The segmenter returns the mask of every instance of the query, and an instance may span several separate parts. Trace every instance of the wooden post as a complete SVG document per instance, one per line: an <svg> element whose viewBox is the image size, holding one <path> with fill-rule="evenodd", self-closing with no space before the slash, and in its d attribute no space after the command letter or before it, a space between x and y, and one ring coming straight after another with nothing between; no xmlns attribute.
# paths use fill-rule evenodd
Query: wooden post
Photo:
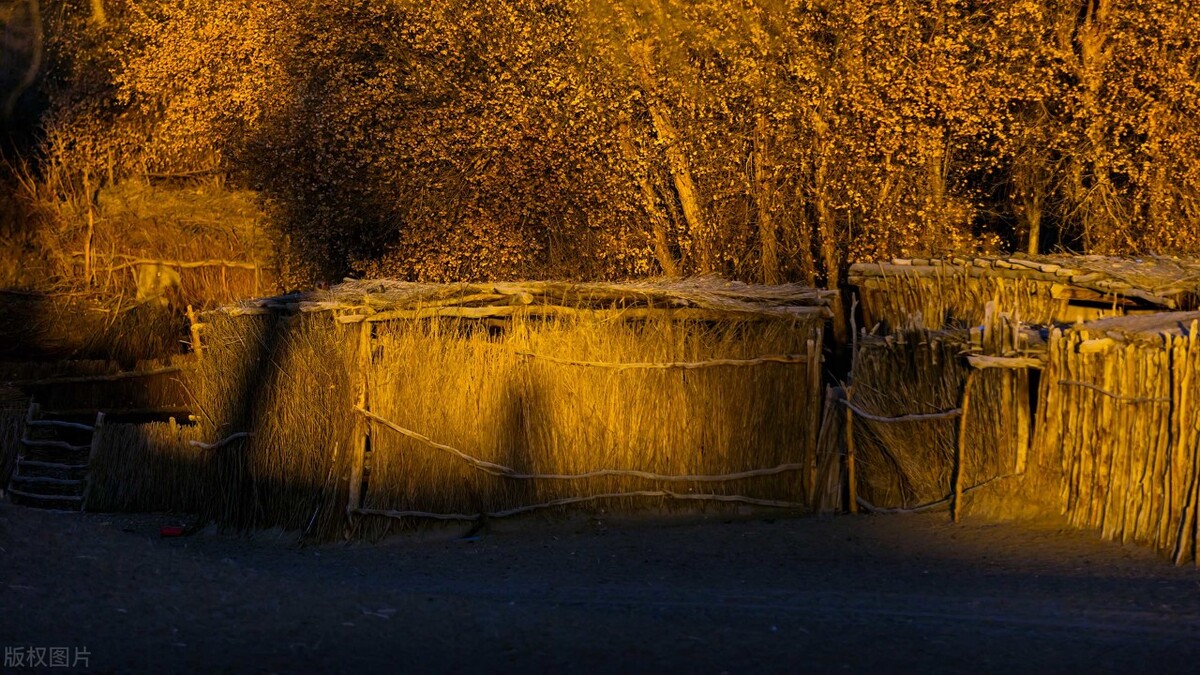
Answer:
<svg viewBox="0 0 1200 675"><path fill-rule="evenodd" d="M201 324L198 324L197 317L190 303L187 307L187 315L189 322L189 328L191 340L191 345L193 352L199 360L202 356L202 346L200 332Z"/></svg>
<svg viewBox="0 0 1200 675"><path fill-rule="evenodd" d="M1016 428L1016 458L1014 471L1018 476L1025 473L1031 442L1031 420L1035 411L1031 411L1030 382L1029 369L1019 369L1012 372L1012 385L1015 389L1015 406L1014 413Z"/></svg>
<svg viewBox="0 0 1200 675"><path fill-rule="evenodd" d="M31 398L26 417L26 424L22 427L20 439L18 443L17 455L7 474L0 476L0 495L9 489L8 488L11 478L13 472L15 472L24 459L24 450L26 446L24 441L31 440L29 435L31 424L37 417L40 413L40 406Z"/></svg>
<svg viewBox="0 0 1200 675"><path fill-rule="evenodd" d="M356 410L351 449L351 464L348 491L347 515L353 515L362 505L362 482L364 470L367 438L369 431L369 421ZM350 364L357 379L357 388L355 406L368 410L368 383L371 353L371 341L372 323L362 322L358 324L358 338L354 357Z"/></svg>
<svg viewBox="0 0 1200 675"><path fill-rule="evenodd" d="M99 439L100 431L104 424L105 416L105 412L98 412L96 416L93 428L89 451L87 471L85 478L84 490L81 498L80 507L80 511L86 511L88 498L92 484L92 464L99 448Z"/></svg>
<svg viewBox="0 0 1200 675"><path fill-rule="evenodd" d="M805 453L805 460L810 466L805 475L804 493L806 499L811 500L815 490L818 445L821 420L821 409L822 393L821 389L822 377L821 367L823 360L821 352L821 329L817 330L818 339L807 340L808 396L808 404L810 408L808 416L807 445Z"/></svg>
<svg viewBox="0 0 1200 675"><path fill-rule="evenodd" d="M961 519L963 487L965 468L965 455L967 423L969 415L970 395L971 389L974 379L975 372L973 370L968 372L964 387L959 424L957 443L957 453L954 480L953 521L957 523Z"/></svg>
<svg viewBox="0 0 1200 675"><path fill-rule="evenodd" d="M855 443L853 433L854 410L847 404L845 410L845 425L846 459L848 490L848 509L851 514L858 514L855 456ZM848 387L845 402L849 405L850 399L850 390Z"/></svg>

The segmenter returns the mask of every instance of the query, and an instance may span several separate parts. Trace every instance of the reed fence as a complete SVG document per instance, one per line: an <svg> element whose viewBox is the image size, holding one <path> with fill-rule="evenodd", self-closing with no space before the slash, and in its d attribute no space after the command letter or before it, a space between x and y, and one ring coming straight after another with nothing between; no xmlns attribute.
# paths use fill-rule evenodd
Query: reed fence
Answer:
<svg viewBox="0 0 1200 675"><path fill-rule="evenodd" d="M192 393L219 493L209 500L211 517L233 527L284 526L320 539L379 535L418 518L478 519L581 504L607 509L643 508L670 503L707 503L805 509L815 494L817 434L821 411L823 327L833 295L799 287L757 287L705 280L666 284L484 284L443 286L353 281L325 292L268 299L197 317L193 325L203 353Z"/></svg>

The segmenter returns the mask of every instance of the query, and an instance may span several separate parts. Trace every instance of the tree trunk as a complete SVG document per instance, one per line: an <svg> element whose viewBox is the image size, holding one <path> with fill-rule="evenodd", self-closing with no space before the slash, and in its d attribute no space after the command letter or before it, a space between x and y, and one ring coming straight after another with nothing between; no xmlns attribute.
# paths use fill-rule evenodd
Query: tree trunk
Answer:
<svg viewBox="0 0 1200 675"><path fill-rule="evenodd" d="M1030 255L1038 255L1040 247L1041 218L1042 216L1041 205L1035 200L1031 199L1026 202L1024 209L1024 217L1027 234L1027 241L1026 252Z"/></svg>
<svg viewBox="0 0 1200 675"><path fill-rule="evenodd" d="M828 200L828 170L829 158L820 151L827 146L828 124L820 112L813 109L811 116L814 140L814 146L817 150L812 183L813 204L816 215L816 233L818 237L821 254L821 261L825 274L826 289L839 290L841 266L845 250L837 232L835 218ZM849 333L843 302L834 303L832 325L835 340L842 344L847 344Z"/></svg>
<svg viewBox="0 0 1200 675"><path fill-rule="evenodd" d="M91 10L91 15L90 20L94 25L102 27L107 25L106 10L105 12L104 0L90 0Z"/></svg>
<svg viewBox="0 0 1200 675"><path fill-rule="evenodd" d="M926 188L924 236L923 244L930 248L929 253L935 253L934 247L939 243L945 243L947 234L946 199L946 149L944 140L940 140L926 159Z"/></svg>
<svg viewBox="0 0 1200 675"><path fill-rule="evenodd" d="M761 254L761 279L764 284L772 285L781 283L778 247L777 225L772 212L774 188L769 166L769 131L766 116L760 112L756 117L753 165L754 196L756 205Z"/></svg>
<svg viewBox="0 0 1200 675"><path fill-rule="evenodd" d="M3 112L5 122L11 121L21 96L34 84L40 71L43 57L43 28L39 0L28 0L33 43L30 62L20 81L6 100Z"/></svg>
<svg viewBox="0 0 1200 675"><path fill-rule="evenodd" d="M713 237L707 225L692 176L688 159L678 133L670 119L666 109L655 93L657 88L652 59L652 47L648 40L631 46L629 51L642 88L642 92L659 141L664 148L674 185L695 250L697 271L704 273L712 272L714 268L712 251Z"/></svg>
<svg viewBox="0 0 1200 675"><path fill-rule="evenodd" d="M670 225L669 217L659 205L658 196L644 166L633 142L631 125L628 119L622 119L619 126L620 146L627 162L635 168L637 181L642 197L643 204L650 221L653 245L656 259L664 275L668 277L675 277L679 275L678 264L670 250L667 233Z"/></svg>
<svg viewBox="0 0 1200 675"><path fill-rule="evenodd" d="M1116 247L1116 240L1123 224L1118 222L1112 208L1117 193L1112 182L1107 157L1108 117L1101 108L1101 90L1104 83L1104 68L1111 54L1111 48L1107 46L1110 0L1096 0L1088 3L1082 26L1078 28L1076 38L1079 48L1077 74L1082 87L1079 105L1083 116L1087 121L1085 132L1087 148L1080 161L1085 165L1076 170L1073 177L1075 196L1082 215L1085 243L1089 249L1094 248L1099 252L1112 252Z"/></svg>

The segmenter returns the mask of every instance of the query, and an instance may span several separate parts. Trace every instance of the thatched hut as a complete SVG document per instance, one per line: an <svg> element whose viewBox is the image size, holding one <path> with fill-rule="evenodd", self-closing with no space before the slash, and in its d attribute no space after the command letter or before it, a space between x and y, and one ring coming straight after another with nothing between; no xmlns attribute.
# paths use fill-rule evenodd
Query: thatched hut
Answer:
<svg viewBox="0 0 1200 675"><path fill-rule="evenodd" d="M869 327L880 323L894 327L906 325L914 316L921 315L926 326L972 326L981 324L986 304L995 300L998 308L1033 326L1092 320L1109 316L1200 308L1200 260L1160 257L1135 259L1098 256L1047 255L1043 256L918 258L853 264L848 277L860 297L864 324Z"/></svg>
<svg viewBox="0 0 1200 675"><path fill-rule="evenodd" d="M820 401L822 335L835 294L797 286L761 287L707 279L635 284L530 283L433 285L380 281L348 281L329 290L253 301L210 314L196 330L203 347L189 387L199 422L190 436L165 443L191 456L193 506L227 526L282 527L326 539L347 532L380 533L413 518L474 520L573 504L641 508L671 501L801 507L810 499Z"/></svg>

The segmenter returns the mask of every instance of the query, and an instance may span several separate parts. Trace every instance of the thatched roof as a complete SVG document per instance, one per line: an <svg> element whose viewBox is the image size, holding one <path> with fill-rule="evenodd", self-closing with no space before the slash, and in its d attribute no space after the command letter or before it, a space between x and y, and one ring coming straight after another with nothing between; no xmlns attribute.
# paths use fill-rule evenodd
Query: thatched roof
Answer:
<svg viewBox="0 0 1200 675"><path fill-rule="evenodd" d="M590 315L615 318L637 318L661 315L684 319L793 318L828 318L837 293L794 284L763 286L703 277L674 280L657 280L623 283L521 282L430 284L385 280L347 280L331 288L246 301L220 310L233 315L308 312L331 312L343 323L441 316L483 318L519 315L543 316Z"/></svg>
<svg viewBox="0 0 1200 675"><path fill-rule="evenodd" d="M1017 255L1009 257L959 257L894 259L889 262L855 263L850 270L850 282L859 285L868 280L896 276L942 278L958 275L974 277L1011 278L1045 282L1079 290L1073 297L1086 300L1090 296L1120 296L1138 300L1140 304L1167 309L1191 309L1197 306L1200 295L1200 259L1155 256L1138 258L1124 258L1087 255L1082 256L1054 255L1030 256ZM1071 297L1071 293L1063 293L1063 297Z"/></svg>

